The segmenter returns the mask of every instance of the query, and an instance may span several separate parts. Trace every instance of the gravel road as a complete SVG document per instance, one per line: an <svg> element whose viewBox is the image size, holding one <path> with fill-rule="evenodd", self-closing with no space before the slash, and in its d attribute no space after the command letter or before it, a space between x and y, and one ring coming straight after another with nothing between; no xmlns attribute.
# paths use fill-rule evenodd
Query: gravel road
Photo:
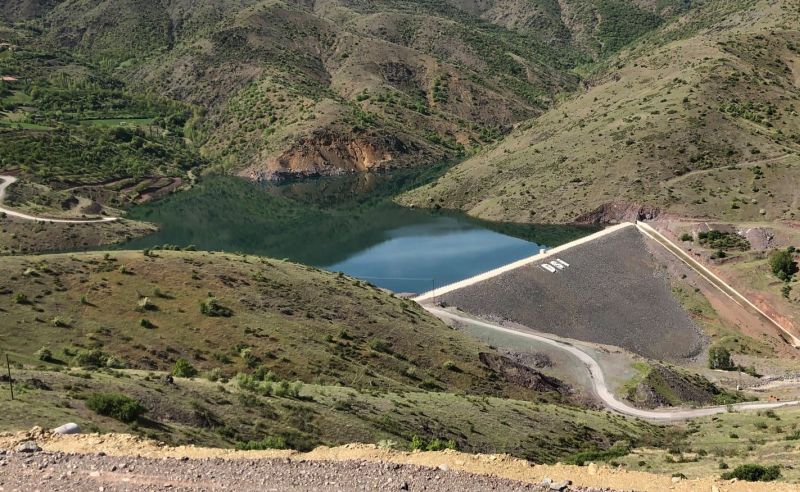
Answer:
<svg viewBox="0 0 800 492"><path fill-rule="evenodd" d="M398 490L421 491L551 491L548 485L531 484L481 475L419 466L359 461L293 461L285 459L239 460L207 459L198 460L182 459L155 459L55 453L28 453L0 451L0 492L41 490L58 491L154 491L159 490L182 491L212 490L259 491L355 490L362 491L387 491ZM580 487L563 489L590 492L611 489L590 489Z"/></svg>
<svg viewBox="0 0 800 492"><path fill-rule="evenodd" d="M561 349L572 354L582 362L589 373L593 390L606 407L620 413L649 420L664 421L684 420L729 412L731 409L737 412L767 410L796 406L800 405L800 401L768 402L749 402L730 405L721 405L690 409L673 409L660 411L641 409L632 406L616 397L606 385L604 375L600 366L591 356L575 345L543 336L518 330L479 320L462 316L454 312L430 306L424 306L430 313L442 319L447 319L469 324L474 324L498 331L509 333L539 341Z"/></svg>

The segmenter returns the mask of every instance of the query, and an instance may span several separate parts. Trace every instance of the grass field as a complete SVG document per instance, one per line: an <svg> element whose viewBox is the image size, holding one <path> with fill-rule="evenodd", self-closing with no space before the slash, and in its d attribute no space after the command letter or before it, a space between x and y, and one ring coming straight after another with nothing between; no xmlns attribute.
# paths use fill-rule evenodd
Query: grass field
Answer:
<svg viewBox="0 0 800 492"><path fill-rule="evenodd" d="M688 424L686 439L682 444L659 450L644 448L636 450L629 455L615 460L627 469L644 470L667 474L681 473L690 478L720 474L742 464L753 463L765 465L781 465L783 481L800 482L800 471L795 468L800 451L799 440L800 410L792 409L754 414L733 413L697 420Z"/></svg>

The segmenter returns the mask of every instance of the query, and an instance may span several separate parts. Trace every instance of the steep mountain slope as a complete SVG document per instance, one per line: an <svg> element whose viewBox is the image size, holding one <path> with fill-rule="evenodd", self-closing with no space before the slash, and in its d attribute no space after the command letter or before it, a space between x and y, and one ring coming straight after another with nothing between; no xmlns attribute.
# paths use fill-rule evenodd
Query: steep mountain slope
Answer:
<svg viewBox="0 0 800 492"><path fill-rule="evenodd" d="M796 170L800 162L800 120L797 116L800 61L797 5L790 2L710 2L649 36L585 82L585 90L536 119L523 124L499 145L458 165L437 182L406 195L402 201L411 205L459 208L486 219L538 222L604 221L650 215L665 211L694 216L724 217L730 220L795 217L798 205Z"/></svg>
<svg viewBox="0 0 800 492"><path fill-rule="evenodd" d="M320 2L297 0L222 0L153 2L84 0L46 1L18 0L6 6L2 14L28 35L27 41L54 50L66 49L128 81L139 92L171 97L198 109L185 128L219 166L254 179L392 168L461 156L496 140L516 123L542 113L561 93L574 91L579 79L569 71L580 62L611 54L680 10L678 0L650 4L626 0L605 0L599 3L576 0L526 2L454 0L448 3L425 0L395 0L389 1L339 0Z"/></svg>

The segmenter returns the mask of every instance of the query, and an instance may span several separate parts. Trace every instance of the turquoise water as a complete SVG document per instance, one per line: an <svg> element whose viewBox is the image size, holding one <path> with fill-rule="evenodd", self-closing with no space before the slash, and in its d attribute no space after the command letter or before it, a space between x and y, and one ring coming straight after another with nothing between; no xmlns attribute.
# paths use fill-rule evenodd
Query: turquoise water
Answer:
<svg viewBox="0 0 800 492"><path fill-rule="evenodd" d="M287 259L334 271L340 271L397 292L421 292L462 279L539 252L541 247L551 247L590 233L590 229L565 226L538 226L490 223L451 213L409 209L396 205L390 199L404 189L419 183L419 175L398 173L390 176L372 174L312 180L285 185L261 185L230 177L212 177L204 179L193 189L132 210L130 217L157 223L162 227L158 233L127 243L122 247L138 249L168 244L184 247L191 244L199 249L248 253Z"/></svg>

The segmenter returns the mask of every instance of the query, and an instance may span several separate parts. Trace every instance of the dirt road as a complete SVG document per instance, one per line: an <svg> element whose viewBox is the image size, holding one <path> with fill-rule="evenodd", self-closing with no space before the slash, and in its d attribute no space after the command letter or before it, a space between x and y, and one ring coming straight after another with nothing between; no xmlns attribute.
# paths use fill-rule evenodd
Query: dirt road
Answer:
<svg viewBox="0 0 800 492"><path fill-rule="evenodd" d="M610 390L606 384L602 369L598 363L587 353L573 345L546 337L463 316L447 310L428 305L423 307L437 317L480 326L494 330L528 338L551 345L567 352L578 358L585 366L589 374L594 392L606 407L619 413L654 421L671 421L684 420L734 411L738 412L764 410L800 405L800 401L774 402L753 402L743 403L727 406L714 406L702 408L654 411L636 408L618 399Z"/></svg>
<svg viewBox="0 0 800 492"><path fill-rule="evenodd" d="M39 217L26 214L9 209L2 206L5 198L6 189L12 184L16 182L17 178L10 176L0 176L1 183L0 184L0 212L4 213L8 216L28 220L40 222L59 223L67 223L84 224L119 221L117 217L106 217L94 219L60 219L44 217Z"/></svg>

